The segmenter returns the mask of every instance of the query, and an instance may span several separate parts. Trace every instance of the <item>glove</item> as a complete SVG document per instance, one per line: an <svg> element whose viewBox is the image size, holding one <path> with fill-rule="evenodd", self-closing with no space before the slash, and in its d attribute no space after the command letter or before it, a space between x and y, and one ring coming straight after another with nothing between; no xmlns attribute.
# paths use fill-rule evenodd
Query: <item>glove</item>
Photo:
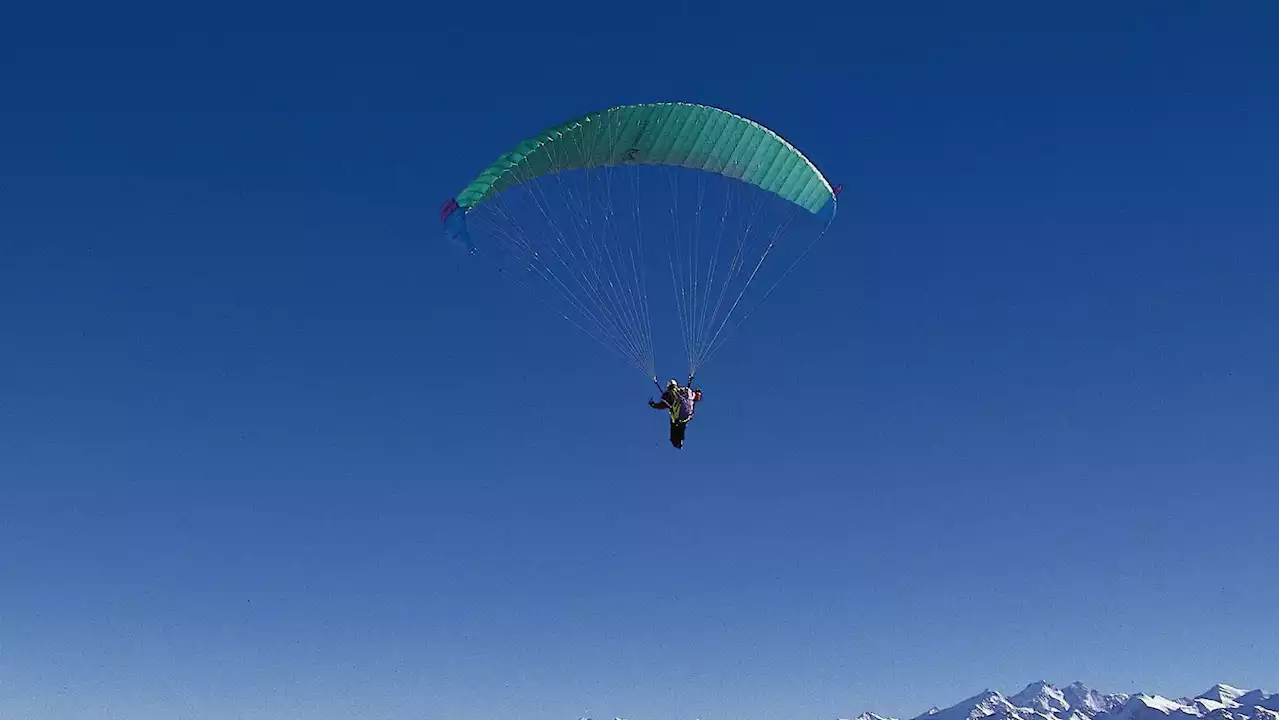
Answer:
<svg viewBox="0 0 1280 720"><path fill-rule="evenodd" d="M656 407L657 403L655 403L651 397L648 401L648 405L652 408Z"/></svg>

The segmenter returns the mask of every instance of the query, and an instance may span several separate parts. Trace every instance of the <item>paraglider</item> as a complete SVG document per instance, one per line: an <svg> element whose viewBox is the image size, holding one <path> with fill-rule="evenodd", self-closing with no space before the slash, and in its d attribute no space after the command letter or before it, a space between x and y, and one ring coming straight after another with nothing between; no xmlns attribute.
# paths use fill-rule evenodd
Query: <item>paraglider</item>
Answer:
<svg viewBox="0 0 1280 720"><path fill-rule="evenodd" d="M619 106L585 115L534 134L494 161L440 209L446 239L469 254L483 258L516 284L656 383L655 340L669 327L654 320L669 313L677 317L691 383L664 388L662 401L649 404L672 412L671 442L678 449L701 392L692 388L692 378L821 238L834 218L840 186L832 186L812 162L778 134L752 120L719 108L680 101ZM669 297L654 288L665 275L674 291Z"/></svg>
<svg viewBox="0 0 1280 720"><path fill-rule="evenodd" d="M649 399L649 407L656 409L668 409L670 414L670 443L678 449L682 449L687 425L693 419L696 408L696 404L702 400L702 393L701 389L680 386L677 380L671 379L658 402Z"/></svg>

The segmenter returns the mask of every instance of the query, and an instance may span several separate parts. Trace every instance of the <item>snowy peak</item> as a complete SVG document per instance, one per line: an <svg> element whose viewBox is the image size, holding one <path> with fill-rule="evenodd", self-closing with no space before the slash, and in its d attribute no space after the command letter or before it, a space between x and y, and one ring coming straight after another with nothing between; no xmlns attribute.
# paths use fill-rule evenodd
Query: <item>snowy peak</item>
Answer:
<svg viewBox="0 0 1280 720"><path fill-rule="evenodd" d="M1100 715L1108 720L1161 720L1167 717L1175 717L1186 718L1201 717L1204 713L1191 706L1185 705L1158 695L1137 694L1129 698L1122 708L1117 711Z"/></svg>
<svg viewBox="0 0 1280 720"><path fill-rule="evenodd" d="M1196 699L1205 699L1223 705L1233 705L1237 704L1237 699L1245 695L1246 691L1227 685L1219 683L1215 685L1208 690L1196 697Z"/></svg>
<svg viewBox="0 0 1280 720"><path fill-rule="evenodd" d="M1077 681L1061 689L1047 682L1037 680L1010 697L989 689L945 709L932 708L912 720L1280 720L1277 710L1277 695L1258 690L1247 691L1220 683L1194 699L1171 700L1160 695L1138 694L1103 694ZM856 720L894 720L872 713L863 713Z"/></svg>
<svg viewBox="0 0 1280 720"><path fill-rule="evenodd" d="M1044 681L1038 681L1028 685L1023 691L1009 698L1010 703L1019 708L1024 708L1048 715L1059 712L1069 712L1072 708L1063 691Z"/></svg>
<svg viewBox="0 0 1280 720"><path fill-rule="evenodd" d="M1261 690L1252 690L1239 696L1235 701L1243 708L1248 709L1260 707L1271 710L1274 714L1279 709L1277 705L1278 695L1274 694L1268 694Z"/></svg>
<svg viewBox="0 0 1280 720"><path fill-rule="evenodd" d="M988 689L956 705L944 710L933 710L917 717L913 720L977 720L994 716L1001 718L1013 718L1017 720L1022 720L1017 707L1010 703L1001 693Z"/></svg>
<svg viewBox="0 0 1280 720"><path fill-rule="evenodd" d="M1104 695L1078 681L1063 689L1063 695L1065 700L1075 713L1090 717L1105 711L1113 711L1119 709L1128 699L1128 695L1122 694L1116 694Z"/></svg>

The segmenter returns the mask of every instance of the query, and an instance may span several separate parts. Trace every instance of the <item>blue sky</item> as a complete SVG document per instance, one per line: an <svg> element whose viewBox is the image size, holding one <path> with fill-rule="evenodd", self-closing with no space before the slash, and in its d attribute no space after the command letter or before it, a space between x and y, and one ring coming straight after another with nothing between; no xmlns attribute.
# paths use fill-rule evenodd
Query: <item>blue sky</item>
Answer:
<svg viewBox="0 0 1280 720"><path fill-rule="evenodd" d="M869 709L908 716L988 687L1012 691L1039 677L1115 690L1195 693L1218 681L1276 689L1275 240L1274 6L1177 3L885 7L852 3L813 14L766 4L535 9L497 2L463 8L296 6L42 5L8 11L0 40L0 714L44 718L736 718L833 717ZM699 379L708 393L683 452L672 451L643 379L551 315L441 246L436 209L500 152L540 127L616 103L684 99L730 108L780 131L845 187L838 226Z"/></svg>

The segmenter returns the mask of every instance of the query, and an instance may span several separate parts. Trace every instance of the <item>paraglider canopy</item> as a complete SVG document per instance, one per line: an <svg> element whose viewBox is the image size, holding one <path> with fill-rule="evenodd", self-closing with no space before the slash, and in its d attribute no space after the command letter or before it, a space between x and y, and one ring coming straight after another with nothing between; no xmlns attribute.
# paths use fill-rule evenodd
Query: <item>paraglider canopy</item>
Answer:
<svg viewBox="0 0 1280 720"><path fill-rule="evenodd" d="M809 159L777 133L754 121L722 109L693 103L663 102L620 106L584 115L536 133L501 155L440 209L447 240L491 261L512 280L602 344L618 353L656 382L653 321L659 310L675 310L691 376L722 346L730 331L742 323L823 234L834 217L838 192ZM664 309L650 289L662 275L669 275L674 292Z"/></svg>

